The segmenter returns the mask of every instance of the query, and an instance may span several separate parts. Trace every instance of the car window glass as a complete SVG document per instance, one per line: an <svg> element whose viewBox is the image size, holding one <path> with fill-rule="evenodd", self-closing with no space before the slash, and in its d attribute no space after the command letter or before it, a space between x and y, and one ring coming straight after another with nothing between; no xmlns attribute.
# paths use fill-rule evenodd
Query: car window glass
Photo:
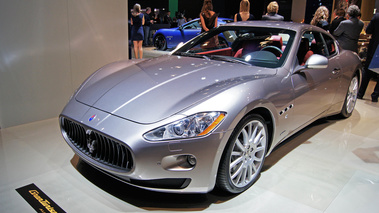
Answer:
<svg viewBox="0 0 379 213"><path fill-rule="evenodd" d="M325 47L323 38L319 32L308 31L303 34L299 45L297 54L298 64L302 66L303 64L304 66L306 62L309 58L311 56L314 54L318 54L326 56L328 55L328 51Z"/></svg>
<svg viewBox="0 0 379 213"><path fill-rule="evenodd" d="M211 57L212 59L219 60L232 61L259 66L268 67L278 67L282 65L290 49L295 33L296 32L282 29L267 28L236 27L226 26L208 32L176 51L174 54L186 55L183 53L194 54L207 57L217 55L217 57Z"/></svg>
<svg viewBox="0 0 379 213"><path fill-rule="evenodd" d="M195 22L190 23L183 27L183 29L200 29L200 25L198 21L193 21Z"/></svg>
<svg viewBox="0 0 379 213"><path fill-rule="evenodd" d="M329 35L325 34L322 34L326 44L328 52L329 52L329 56L332 56L336 54L336 47L333 37L332 39Z"/></svg>

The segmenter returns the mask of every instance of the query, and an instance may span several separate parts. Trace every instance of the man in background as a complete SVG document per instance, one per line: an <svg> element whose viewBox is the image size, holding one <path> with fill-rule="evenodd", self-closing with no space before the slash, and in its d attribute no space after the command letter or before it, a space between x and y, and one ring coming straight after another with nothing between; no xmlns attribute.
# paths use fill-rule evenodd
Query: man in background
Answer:
<svg viewBox="0 0 379 213"><path fill-rule="evenodd" d="M371 78L376 77L379 75L368 68L374 56L375 52L378 47L379 41L379 13L376 13L370 22L366 29L366 33L368 34L372 34L370 42L368 46L368 49L367 58L364 66L361 86L358 93L358 98L361 99L363 98L369 82ZM379 92L379 80L377 77L377 82L375 87L373 93L371 94L372 102L378 102Z"/></svg>
<svg viewBox="0 0 379 213"><path fill-rule="evenodd" d="M145 18L145 25L143 26L144 32L144 37L143 46L149 46L151 45L150 38L151 40L151 35L150 28L152 23L153 25L153 20L150 14L151 14L151 8L149 7L146 8L146 13L144 14Z"/></svg>

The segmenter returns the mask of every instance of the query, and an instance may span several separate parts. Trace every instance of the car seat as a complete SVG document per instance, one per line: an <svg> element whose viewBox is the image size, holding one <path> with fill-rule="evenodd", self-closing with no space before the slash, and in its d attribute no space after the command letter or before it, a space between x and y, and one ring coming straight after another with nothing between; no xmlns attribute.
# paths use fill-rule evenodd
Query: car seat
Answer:
<svg viewBox="0 0 379 213"><path fill-rule="evenodd" d="M302 38L301 41L297 55L299 63L299 65L305 65L306 61L308 60L311 55L313 55L313 51L309 49L309 42L308 38Z"/></svg>
<svg viewBox="0 0 379 213"><path fill-rule="evenodd" d="M242 43L242 47L239 49L238 50L234 56L234 57L241 58L242 56L255 51L259 51L260 49L260 45L258 41L256 40L243 40Z"/></svg>

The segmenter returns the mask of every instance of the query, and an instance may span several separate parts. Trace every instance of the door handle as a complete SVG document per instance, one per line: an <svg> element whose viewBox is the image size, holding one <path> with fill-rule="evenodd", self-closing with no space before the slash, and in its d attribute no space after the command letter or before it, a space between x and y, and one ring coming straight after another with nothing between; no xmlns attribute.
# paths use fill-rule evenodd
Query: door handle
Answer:
<svg viewBox="0 0 379 213"><path fill-rule="evenodd" d="M332 72L333 75L338 75L339 74L341 70L339 68L335 68Z"/></svg>

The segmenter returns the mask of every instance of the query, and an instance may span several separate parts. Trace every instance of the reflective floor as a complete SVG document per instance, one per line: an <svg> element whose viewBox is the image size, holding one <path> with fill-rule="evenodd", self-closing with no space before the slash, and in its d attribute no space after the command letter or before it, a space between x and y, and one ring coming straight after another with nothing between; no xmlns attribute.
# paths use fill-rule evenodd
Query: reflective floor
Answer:
<svg viewBox="0 0 379 213"><path fill-rule="evenodd" d="M42 121L0 130L0 212L35 212L30 206L14 189L34 183L62 208L67 212L144 212L148 211L161 212L299 212L333 212L366 212L378 212L379 184L379 104L371 102L367 93L364 100L359 100L353 114L349 119L341 120L333 118L319 120L285 142L267 158L261 178L248 190L238 196L226 196L216 192L197 195L179 195L150 192L125 185L108 177L80 161L61 137L57 118ZM373 90L371 82L368 92Z"/></svg>

